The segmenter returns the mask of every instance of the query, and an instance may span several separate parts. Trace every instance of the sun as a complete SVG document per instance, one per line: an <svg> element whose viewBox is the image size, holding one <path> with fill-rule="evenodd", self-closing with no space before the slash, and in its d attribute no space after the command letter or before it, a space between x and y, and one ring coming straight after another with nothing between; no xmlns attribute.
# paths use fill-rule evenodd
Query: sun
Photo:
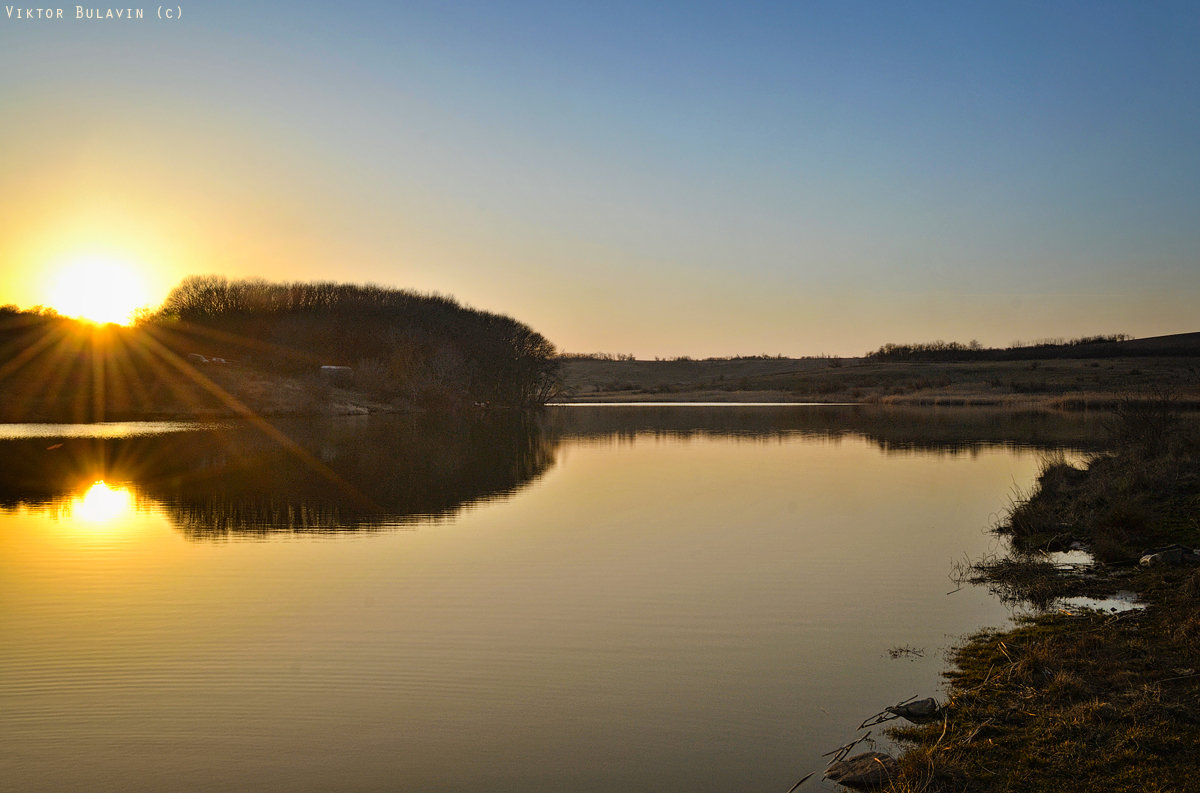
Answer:
<svg viewBox="0 0 1200 793"><path fill-rule="evenodd" d="M145 279L133 265L113 257L94 255L73 259L52 275L49 304L62 315L88 320L100 324L112 323L129 324L135 311L150 302L149 288Z"/></svg>

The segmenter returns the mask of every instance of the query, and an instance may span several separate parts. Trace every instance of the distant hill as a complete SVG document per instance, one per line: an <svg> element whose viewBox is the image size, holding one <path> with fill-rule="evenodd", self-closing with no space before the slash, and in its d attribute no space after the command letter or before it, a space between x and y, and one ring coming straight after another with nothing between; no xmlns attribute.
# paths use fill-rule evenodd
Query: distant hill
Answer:
<svg viewBox="0 0 1200 793"><path fill-rule="evenodd" d="M1169 393L1184 406L1200 407L1200 332L1131 340L1031 345L1002 350L945 345L884 345L889 354L850 358L822 357L800 358L743 357L726 359L641 361L612 356L576 356L563 360L564 397L568 401L862 402L919 405L997 405L1018 407L1069 408L1104 407L1140 394Z"/></svg>
<svg viewBox="0 0 1200 793"><path fill-rule="evenodd" d="M1043 360L1059 358L1112 358L1138 356L1200 356L1200 333L1184 333L1138 339L1127 338L1120 334L1014 345L1006 348L986 348L975 342L967 344L940 341L914 344L886 344L865 357L876 360L921 361Z"/></svg>
<svg viewBox="0 0 1200 793"><path fill-rule="evenodd" d="M1084 357L1156 356L1160 355L1177 356L1200 356L1200 332L1176 334L1121 341L1113 343L1098 344L1088 349Z"/></svg>

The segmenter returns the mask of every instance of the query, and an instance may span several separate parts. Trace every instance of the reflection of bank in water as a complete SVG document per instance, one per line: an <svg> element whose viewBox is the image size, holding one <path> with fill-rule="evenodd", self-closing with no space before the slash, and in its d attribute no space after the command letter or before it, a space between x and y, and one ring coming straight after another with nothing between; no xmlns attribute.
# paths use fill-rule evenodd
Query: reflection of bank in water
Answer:
<svg viewBox="0 0 1200 793"><path fill-rule="evenodd" d="M365 417L279 424L266 431L247 423L201 426L191 431L121 437L16 438L0 441L0 506L42 505L77 511L92 498L98 508L113 497L89 490L97 480L128 483L128 498L153 499L181 532L196 539L281 531L325 532L374 528L452 512L471 502L503 497L540 475L553 463L553 450L536 418L515 413L464 422L406 417Z"/></svg>
<svg viewBox="0 0 1200 793"><path fill-rule="evenodd" d="M862 436L887 452L973 453L988 447L1098 450L1106 413L1058 412L980 407L901 407L870 405L773 404L769 405L675 403L658 405L614 403L605 405L565 404L548 410L550 432L565 439L606 440L650 435L659 437L730 436L752 439L780 439L795 436L833 440L846 436Z"/></svg>
<svg viewBox="0 0 1200 793"><path fill-rule="evenodd" d="M134 499L154 501L180 531L197 540L282 531L331 532L379 528L450 514L472 502L502 498L544 473L552 465L559 443L609 443L621 439L729 436L761 441L792 436L865 437L889 452L917 450L957 454L997 445L1042 448L1087 447L1083 439L1096 436L1101 417L970 409L908 409L798 406L769 408L730 405L718 407L564 406L537 413L494 413L466 420L425 416L369 416L283 421L264 427L246 422L9 427L0 433L0 506L68 504L101 479L124 486Z"/></svg>

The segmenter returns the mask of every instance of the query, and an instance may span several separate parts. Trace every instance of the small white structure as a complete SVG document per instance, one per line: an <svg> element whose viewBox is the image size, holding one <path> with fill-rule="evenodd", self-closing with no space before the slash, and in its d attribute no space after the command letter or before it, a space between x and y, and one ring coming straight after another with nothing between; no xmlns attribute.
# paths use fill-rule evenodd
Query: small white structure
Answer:
<svg viewBox="0 0 1200 793"><path fill-rule="evenodd" d="M320 374L323 379L332 383L339 384L347 384L353 371L351 367L347 366L333 365L322 365L320 368Z"/></svg>

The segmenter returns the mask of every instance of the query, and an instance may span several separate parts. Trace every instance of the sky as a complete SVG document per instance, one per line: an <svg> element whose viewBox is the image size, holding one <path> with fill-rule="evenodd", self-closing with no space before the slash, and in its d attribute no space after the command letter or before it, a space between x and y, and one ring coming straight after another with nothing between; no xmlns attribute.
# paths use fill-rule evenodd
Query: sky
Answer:
<svg viewBox="0 0 1200 793"><path fill-rule="evenodd" d="M28 19L0 7L0 303L53 306L86 269L136 272L119 289L154 307L187 274L372 283L451 295L467 305L516 316L566 351L664 356L861 354L885 343L975 339L987 344L1121 332L1140 337L1200 330L1200 5L1190 2L686 2L273 2L178 0L177 19L158 20L158 6L144 6L143 20L76 19L76 6L38 5L63 10L63 19Z"/></svg>

